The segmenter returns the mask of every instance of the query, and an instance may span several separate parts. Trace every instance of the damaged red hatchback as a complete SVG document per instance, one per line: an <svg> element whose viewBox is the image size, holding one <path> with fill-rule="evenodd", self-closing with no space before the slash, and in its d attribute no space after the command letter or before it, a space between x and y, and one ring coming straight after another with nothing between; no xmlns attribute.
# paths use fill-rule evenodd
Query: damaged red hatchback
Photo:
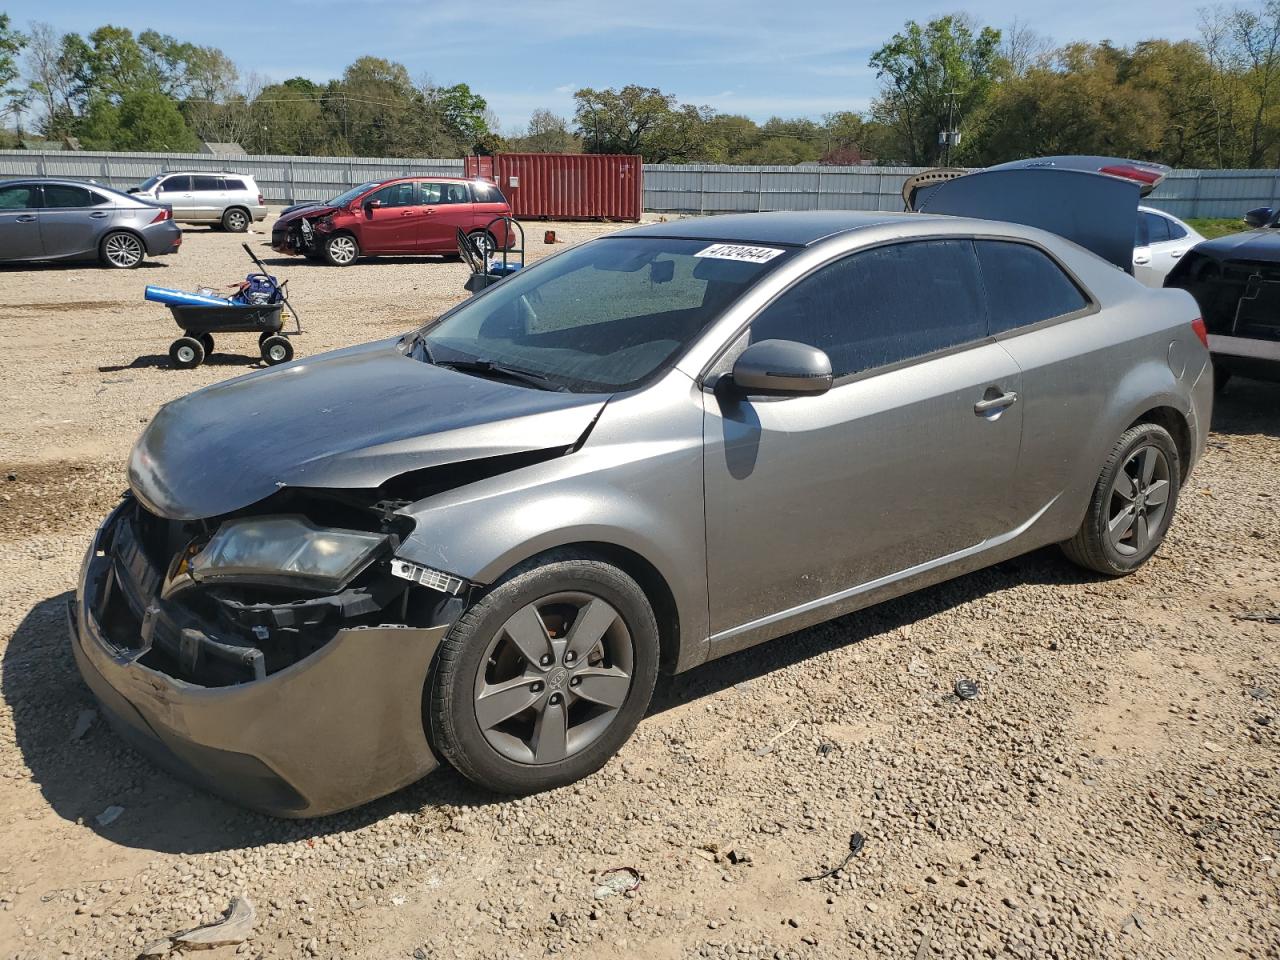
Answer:
<svg viewBox="0 0 1280 960"><path fill-rule="evenodd" d="M279 253L304 255L313 260L346 267L362 256L393 254L456 254L458 229L470 236L474 245L486 255L511 247L513 237L498 218L511 215L511 208L497 186L490 182L440 177L406 177L364 183L328 201L295 205L285 209L273 226L271 247Z"/></svg>

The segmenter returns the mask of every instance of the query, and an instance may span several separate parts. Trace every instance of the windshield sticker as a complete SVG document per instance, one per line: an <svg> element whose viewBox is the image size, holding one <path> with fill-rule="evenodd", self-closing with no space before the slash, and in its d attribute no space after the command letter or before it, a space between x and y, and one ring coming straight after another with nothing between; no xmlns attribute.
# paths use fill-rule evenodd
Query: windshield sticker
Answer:
<svg viewBox="0 0 1280 960"><path fill-rule="evenodd" d="M765 263L783 253L783 249L758 246L718 243L713 244L694 254L695 257L711 258L760 263Z"/></svg>

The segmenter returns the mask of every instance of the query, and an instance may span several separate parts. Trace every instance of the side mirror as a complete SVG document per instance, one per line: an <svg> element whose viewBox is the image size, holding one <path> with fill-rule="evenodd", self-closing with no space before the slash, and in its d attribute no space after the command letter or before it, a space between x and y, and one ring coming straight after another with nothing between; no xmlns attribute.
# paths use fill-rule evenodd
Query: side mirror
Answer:
<svg viewBox="0 0 1280 960"><path fill-rule="evenodd" d="M826 353L818 348L792 341L771 339L752 344L736 359L731 376L733 385L739 393L778 396L815 395L827 392L832 386L833 378L830 360Z"/></svg>
<svg viewBox="0 0 1280 960"><path fill-rule="evenodd" d="M366 211L383 208L384 204L381 200L370 200L365 202L364 206Z"/></svg>
<svg viewBox="0 0 1280 960"><path fill-rule="evenodd" d="M1269 225L1274 213L1273 209L1269 207L1261 207L1250 210L1244 216L1245 223L1252 227L1264 227Z"/></svg>

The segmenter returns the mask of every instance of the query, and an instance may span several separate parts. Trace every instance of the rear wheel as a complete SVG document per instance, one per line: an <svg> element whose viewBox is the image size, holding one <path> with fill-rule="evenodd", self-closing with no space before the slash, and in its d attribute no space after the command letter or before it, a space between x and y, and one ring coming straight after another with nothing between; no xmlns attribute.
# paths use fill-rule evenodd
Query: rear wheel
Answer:
<svg viewBox="0 0 1280 960"><path fill-rule="evenodd" d="M1144 422L1130 428L1118 440L1099 477L1085 518L1076 536L1061 545L1069 559L1083 567L1108 575L1119 576L1133 572L1150 558L1160 546L1172 522L1178 497L1181 467L1176 444L1164 427Z"/></svg>
<svg viewBox="0 0 1280 960"><path fill-rule="evenodd" d="M122 231L117 231L105 235L100 246L100 260L104 266L117 269L135 269L145 257L145 249L141 240L134 234Z"/></svg>
<svg viewBox="0 0 1280 960"><path fill-rule="evenodd" d="M497 243L492 234L484 230L479 230L467 235L475 251L487 262L497 250Z"/></svg>
<svg viewBox="0 0 1280 960"><path fill-rule="evenodd" d="M247 231L251 220L248 212L240 208L229 208L222 214L221 225L226 231L238 233Z"/></svg>
<svg viewBox="0 0 1280 960"><path fill-rule="evenodd" d="M429 691L429 722L437 748L465 776L488 789L511 794L531 793L571 783L598 770L626 741L647 709L657 675L659 640L654 614L641 588L621 570L596 560L570 559L521 569L495 587L459 619L442 643Z"/></svg>
<svg viewBox="0 0 1280 960"><path fill-rule="evenodd" d="M199 339L189 336L183 336L173 342L169 350L169 354L173 367L180 369L189 369L200 365L205 358L206 352L203 344Z"/></svg>
<svg viewBox="0 0 1280 960"><path fill-rule="evenodd" d="M327 263L336 266L347 266L354 262L359 257L359 246L354 236L347 234L335 234L325 239L322 246L323 257Z"/></svg>
<svg viewBox="0 0 1280 960"><path fill-rule="evenodd" d="M268 365L275 365L287 362L293 358L294 352L290 342L285 336L273 335L261 340L260 349L262 357Z"/></svg>
<svg viewBox="0 0 1280 960"><path fill-rule="evenodd" d="M206 358L212 354L214 350L214 339L210 333L206 332L199 335L197 339L199 339L203 347Z"/></svg>

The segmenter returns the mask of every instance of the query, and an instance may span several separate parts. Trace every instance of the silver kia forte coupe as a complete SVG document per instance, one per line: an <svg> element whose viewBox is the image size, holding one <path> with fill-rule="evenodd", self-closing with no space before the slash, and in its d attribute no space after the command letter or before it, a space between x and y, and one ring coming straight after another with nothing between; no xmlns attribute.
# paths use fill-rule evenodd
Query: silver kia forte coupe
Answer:
<svg viewBox="0 0 1280 960"><path fill-rule="evenodd" d="M77 665L120 734L179 773L249 806L283 816L312 816L351 807L412 782L445 761L491 790L527 794L593 773L624 743L645 712L657 677L1056 542L1071 560L1106 576L1130 573L1159 549L1208 430L1213 385L1203 327L1186 292L1147 289L1128 274L1138 188L1106 175L1022 170L965 176L937 189L921 213L826 212L709 217L643 226L576 246L507 278L411 334L290 363L209 387L164 406L139 440L129 463L130 492L102 525L86 557L70 621ZM1008 180L991 204L1003 221L928 213L967 208L987 175ZM1124 203L1117 237L1090 203ZM1013 222L1023 210L1043 214L1056 233ZM1035 203L1005 202L1032 184Z"/></svg>

